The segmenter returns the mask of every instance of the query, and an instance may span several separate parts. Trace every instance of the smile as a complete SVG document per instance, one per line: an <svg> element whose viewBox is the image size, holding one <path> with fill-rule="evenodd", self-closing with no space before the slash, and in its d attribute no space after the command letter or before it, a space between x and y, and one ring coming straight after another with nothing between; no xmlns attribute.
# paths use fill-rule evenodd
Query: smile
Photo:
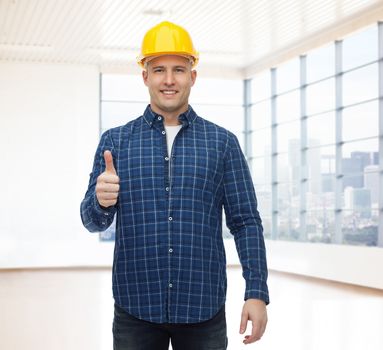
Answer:
<svg viewBox="0 0 383 350"><path fill-rule="evenodd" d="M166 95L174 95L178 92L177 91L173 90L161 90L161 94L162 93Z"/></svg>

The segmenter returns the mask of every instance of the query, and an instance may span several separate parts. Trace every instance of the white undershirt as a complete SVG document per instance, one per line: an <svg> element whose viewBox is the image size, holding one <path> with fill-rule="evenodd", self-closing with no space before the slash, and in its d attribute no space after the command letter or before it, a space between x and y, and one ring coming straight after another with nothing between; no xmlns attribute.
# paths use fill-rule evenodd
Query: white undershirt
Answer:
<svg viewBox="0 0 383 350"><path fill-rule="evenodd" d="M171 155L172 145L173 147L174 140L177 134L182 127L182 125L169 126L165 125L166 135L168 152L169 157Z"/></svg>

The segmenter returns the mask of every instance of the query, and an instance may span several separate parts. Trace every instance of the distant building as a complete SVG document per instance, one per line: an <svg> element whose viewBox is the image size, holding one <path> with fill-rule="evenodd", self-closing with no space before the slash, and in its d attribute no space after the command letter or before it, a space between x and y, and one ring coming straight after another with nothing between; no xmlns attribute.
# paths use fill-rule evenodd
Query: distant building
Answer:
<svg viewBox="0 0 383 350"><path fill-rule="evenodd" d="M349 210L358 215L362 218L371 218L371 194L369 189L348 187L344 190L345 210Z"/></svg>
<svg viewBox="0 0 383 350"><path fill-rule="evenodd" d="M342 158L342 171L344 175L343 182L343 188L349 187L356 188L364 188L364 168L372 164L372 152L351 152L351 158Z"/></svg>
<svg viewBox="0 0 383 350"><path fill-rule="evenodd" d="M365 188L370 190L371 196L371 201L374 207L378 207L377 206L379 199L379 166L377 165L370 165L364 168L364 182Z"/></svg>

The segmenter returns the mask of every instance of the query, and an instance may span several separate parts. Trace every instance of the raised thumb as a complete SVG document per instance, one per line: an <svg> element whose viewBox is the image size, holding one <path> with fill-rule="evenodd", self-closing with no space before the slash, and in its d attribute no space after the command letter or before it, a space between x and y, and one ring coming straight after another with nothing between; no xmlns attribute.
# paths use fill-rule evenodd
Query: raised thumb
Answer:
<svg viewBox="0 0 383 350"><path fill-rule="evenodd" d="M116 174L117 174L115 168L114 169L113 158L112 154L110 151L106 150L104 153L105 167L105 171L109 173Z"/></svg>

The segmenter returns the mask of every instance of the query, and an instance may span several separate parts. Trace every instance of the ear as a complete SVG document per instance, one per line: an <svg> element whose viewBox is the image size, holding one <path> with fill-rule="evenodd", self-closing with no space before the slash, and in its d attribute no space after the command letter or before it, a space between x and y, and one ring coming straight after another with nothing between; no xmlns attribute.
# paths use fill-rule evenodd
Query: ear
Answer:
<svg viewBox="0 0 383 350"><path fill-rule="evenodd" d="M197 72L196 70L192 70L191 72L192 86L193 86L196 80L197 76Z"/></svg>
<svg viewBox="0 0 383 350"><path fill-rule="evenodd" d="M147 86L148 73L147 70L143 70L142 73L142 77L145 85Z"/></svg>

